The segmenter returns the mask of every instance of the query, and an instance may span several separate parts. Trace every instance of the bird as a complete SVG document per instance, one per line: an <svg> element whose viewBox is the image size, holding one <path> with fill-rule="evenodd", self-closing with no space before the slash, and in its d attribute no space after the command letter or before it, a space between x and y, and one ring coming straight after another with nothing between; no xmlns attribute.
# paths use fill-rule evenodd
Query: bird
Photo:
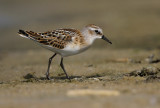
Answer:
<svg viewBox="0 0 160 108"><path fill-rule="evenodd" d="M49 58L47 71L46 74L46 79L50 80L51 79L49 73L52 60L56 55L60 55L61 57L60 66L66 76L66 78L70 80L70 78L67 73L64 67L63 61L64 57L66 57L81 53L85 51L93 44L96 39L102 39L111 44L113 43L103 34L103 33L102 29L98 26L94 24L89 24L85 26L81 30L70 28L62 28L49 31L45 32L38 32L38 33L31 31L27 31L20 29L19 30L18 34L22 37L32 40L41 46L55 53Z"/></svg>

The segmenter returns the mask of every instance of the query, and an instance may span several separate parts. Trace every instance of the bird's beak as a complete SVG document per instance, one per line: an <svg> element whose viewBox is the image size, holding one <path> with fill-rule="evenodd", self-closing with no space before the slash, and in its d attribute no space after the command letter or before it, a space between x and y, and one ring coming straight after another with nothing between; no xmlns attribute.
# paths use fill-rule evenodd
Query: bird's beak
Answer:
<svg viewBox="0 0 160 108"><path fill-rule="evenodd" d="M111 44L113 43L103 35L102 38L104 40Z"/></svg>

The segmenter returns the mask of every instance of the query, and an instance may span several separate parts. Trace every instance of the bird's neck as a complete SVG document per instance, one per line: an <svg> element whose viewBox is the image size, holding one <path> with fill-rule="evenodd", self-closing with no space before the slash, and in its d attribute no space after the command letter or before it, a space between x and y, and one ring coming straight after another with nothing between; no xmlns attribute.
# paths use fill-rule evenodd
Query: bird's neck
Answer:
<svg viewBox="0 0 160 108"><path fill-rule="evenodd" d="M86 31L82 31L82 35L84 36L84 39L87 45L92 45L94 42L96 38L92 35L88 33L90 32Z"/></svg>

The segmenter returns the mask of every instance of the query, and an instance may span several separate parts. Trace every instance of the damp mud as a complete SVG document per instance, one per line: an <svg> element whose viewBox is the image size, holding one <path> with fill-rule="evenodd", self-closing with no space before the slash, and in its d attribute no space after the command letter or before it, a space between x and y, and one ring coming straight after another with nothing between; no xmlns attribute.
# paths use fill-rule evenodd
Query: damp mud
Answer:
<svg viewBox="0 0 160 108"><path fill-rule="evenodd" d="M5 52L1 54L0 71L0 107L5 108L11 107L16 108L16 107L27 108L28 106L32 107L33 106L41 108L46 107L64 107L68 108L75 107L91 107L95 108L100 107L106 107L113 108L117 107L122 108L129 106L132 108L137 107L137 108L144 107L153 107L158 108L160 104L160 78L160 63L156 63L142 62L141 63L124 61L122 60L131 59L137 61L144 61L149 55L154 53L157 59L159 56L159 50L149 50L151 51L143 50L117 50L95 49L91 49L81 54L70 57L64 59L64 65L66 69L68 74L71 78L70 82L65 76L59 65L60 60L60 56L55 57L53 60L50 71L51 80L47 80L45 76L46 71L47 67L48 59L52 54L52 53L43 49L41 50L32 50L21 52L15 52L9 53ZM98 56L98 60L94 58Z"/></svg>

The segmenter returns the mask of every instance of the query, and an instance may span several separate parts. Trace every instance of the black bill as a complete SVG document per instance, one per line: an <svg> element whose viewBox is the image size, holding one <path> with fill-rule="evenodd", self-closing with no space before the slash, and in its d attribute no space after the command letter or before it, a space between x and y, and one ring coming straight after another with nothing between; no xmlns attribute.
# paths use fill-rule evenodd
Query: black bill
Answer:
<svg viewBox="0 0 160 108"><path fill-rule="evenodd" d="M113 43L103 35L102 38L104 40L110 43L111 44Z"/></svg>

